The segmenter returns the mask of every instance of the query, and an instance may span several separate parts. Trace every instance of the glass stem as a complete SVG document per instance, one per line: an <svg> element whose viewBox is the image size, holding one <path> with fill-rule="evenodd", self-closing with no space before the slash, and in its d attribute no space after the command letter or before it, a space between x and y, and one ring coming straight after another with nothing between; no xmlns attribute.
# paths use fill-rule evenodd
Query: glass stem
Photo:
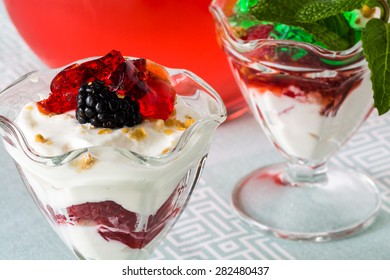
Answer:
<svg viewBox="0 0 390 280"><path fill-rule="evenodd" d="M314 165L311 165L301 161L288 161L282 178L285 183L289 185L296 186L310 186L315 187L322 186L326 184L328 180L327 175L327 164L326 162Z"/></svg>

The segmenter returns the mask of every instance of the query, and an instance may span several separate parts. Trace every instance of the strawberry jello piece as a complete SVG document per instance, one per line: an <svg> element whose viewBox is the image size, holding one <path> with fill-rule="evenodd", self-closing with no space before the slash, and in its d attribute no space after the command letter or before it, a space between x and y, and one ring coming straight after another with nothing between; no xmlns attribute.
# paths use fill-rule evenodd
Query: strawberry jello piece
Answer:
<svg viewBox="0 0 390 280"><path fill-rule="evenodd" d="M99 59L89 61L79 64L74 64L69 66L56 75L53 79L50 87L51 93L47 99L37 102L38 109L45 114L61 114L77 108L77 96L79 88L84 84L98 80L102 81L113 91L122 96L126 95L139 102L141 115L145 118L162 119L166 120L172 113L176 96L176 93L170 82L169 74L163 67L155 63L145 59L126 60L119 51L114 50Z"/></svg>
<svg viewBox="0 0 390 280"><path fill-rule="evenodd" d="M96 80L101 80L108 84L112 83L110 80L111 75L125 60L119 51L114 50L99 59L89 61L79 64L73 64L69 66L56 75L53 79L50 86L51 93L47 99L37 102L38 109L45 114L61 114L76 109L77 102L76 99L78 91L81 85Z"/></svg>
<svg viewBox="0 0 390 280"><path fill-rule="evenodd" d="M143 59L132 61L127 61L128 69L135 68L130 65L133 63L138 72L138 79L137 88L141 88L141 90L133 90L127 93L133 98L138 99L141 114L146 118L161 119L166 120L171 114L173 110L176 94L175 89L171 86L169 75L163 67L151 61ZM147 93L140 95L139 93L146 89Z"/></svg>
<svg viewBox="0 0 390 280"><path fill-rule="evenodd" d="M161 66L149 60L144 59L126 60L126 65L125 72L118 74L115 79L121 83L112 85L118 94L126 95L139 102L141 115L145 118L158 119L162 119L166 120L172 113L176 96L176 92L171 84L168 72Z"/></svg>

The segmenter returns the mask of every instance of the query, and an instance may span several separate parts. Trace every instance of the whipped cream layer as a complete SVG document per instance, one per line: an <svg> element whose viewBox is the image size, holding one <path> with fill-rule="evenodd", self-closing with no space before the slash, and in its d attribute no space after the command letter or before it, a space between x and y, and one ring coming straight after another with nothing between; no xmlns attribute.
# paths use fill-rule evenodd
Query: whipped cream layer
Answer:
<svg viewBox="0 0 390 280"><path fill-rule="evenodd" d="M73 150L95 146L113 146L127 149L142 155L151 156L157 156L168 152L176 145L178 140L186 128L187 128L200 117L192 110L178 97L175 106L177 113L171 118L164 122L163 120L145 120L140 124L130 128L115 129L95 128L90 124L80 124L75 117L75 111L73 110L63 114L49 116L41 113L34 102L28 103L22 110L16 121L19 127L23 132L30 146L39 154L45 156L57 156Z"/></svg>
<svg viewBox="0 0 390 280"><path fill-rule="evenodd" d="M62 209L72 205L88 202L96 202L108 200L112 200L130 211L144 215L154 214L168 198L194 163L195 159L204 155L204 150L208 145L208 139L190 141L180 160L172 161L160 166L151 166L140 164L123 156L113 148L118 147L124 148L141 155L154 156L159 156L169 152L174 147L188 126L190 126L200 116L188 107L178 96L175 106L175 112L169 120L146 120L136 126L117 129L94 128L88 124L81 124L74 118L74 111L65 114L50 116L40 113L34 103L30 103L24 106L16 121L31 148L41 155L48 156L58 156L76 149L89 147L88 151L79 156L75 159L61 166L51 167L35 164L14 148L7 146L9 152L20 166L42 204L47 205L55 209Z"/></svg>
<svg viewBox="0 0 390 280"><path fill-rule="evenodd" d="M88 259L121 259L125 260L136 259L145 259L148 255L148 249L133 249L128 247L124 244L115 240L108 241L104 239L97 233L99 228L98 226L69 226L62 225L57 228L58 232L69 246L72 247Z"/></svg>
<svg viewBox="0 0 390 280"><path fill-rule="evenodd" d="M348 94L335 115L327 116L320 113L323 109L323 105L312 101L309 99L303 101L298 98L294 98L276 93L269 90L262 90L256 87L249 86L247 90L248 98L252 106L253 112L261 112L261 114L255 114L259 122L268 133L274 143L288 156L316 162L321 162L329 157L339 149L359 126L366 117L372 106L372 93L370 86L369 78L365 77L360 85ZM317 92L306 93L307 97ZM292 85L291 91L296 90Z"/></svg>

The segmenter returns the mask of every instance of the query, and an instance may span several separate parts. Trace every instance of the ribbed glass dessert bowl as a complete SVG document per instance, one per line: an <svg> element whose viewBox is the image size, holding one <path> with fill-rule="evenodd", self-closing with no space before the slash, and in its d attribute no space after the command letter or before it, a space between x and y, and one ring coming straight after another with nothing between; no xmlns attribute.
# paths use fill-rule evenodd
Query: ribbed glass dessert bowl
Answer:
<svg viewBox="0 0 390 280"><path fill-rule="evenodd" d="M49 94L51 81L62 69L30 72L0 93L0 129L5 148L13 158L27 188L39 208L55 231L80 259L145 259L166 235L180 216L200 176L208 154L209 146L215 130L226 119L226 110L219 96L209 85L188 70L171 69L152 64L157 74L162 71L169 74L170 82L177 94L174 112L165 120L146 120L136 126L117 128L95 128L89 124L80 124L70 112L56 116L40 114L35 105ZM127 147L128 142L132 142L137 148ZM61 121L70 119L69 123L61 125ZM43 127L48 124L52 124L46 132ZM102 139L96 144L91 138ZM87 59L76 63L77 65L92 59ZM170 137L178 134L177 139L163 137ZM77 140L73 132L82 138ZM152 138L166 142L155 142ZM58 151L66 151L57 155ZM48 122L43 124L45 118Z"/></svg>
<svg viewBox="0 0 390 280"><path fill-rule="evenodd" d="M236 27L232 21L236 0L214 0L209 8L215 20L218 39L227 57L236 80L254 116L278 151L287 159L286 163L263 167L250 174L237 184L232 195L233 207L240 217L251 225L285 239L318 241L325 241L350 235L370 225L374 220L380 208L381 202L378 190L374 181L361 173L341 168L328 167L327 162L347 141L370 114L373 108L373 102L369 70L362 49L361 41L345 51L331 51L314 44L291 40L269 39L258 39L258 37L278 34L277 25L264 24L254 31ZM286 33L290 32L296 36L295 30L288 29ZM234 19L237 23L243 19L238 17Z"/></svg>

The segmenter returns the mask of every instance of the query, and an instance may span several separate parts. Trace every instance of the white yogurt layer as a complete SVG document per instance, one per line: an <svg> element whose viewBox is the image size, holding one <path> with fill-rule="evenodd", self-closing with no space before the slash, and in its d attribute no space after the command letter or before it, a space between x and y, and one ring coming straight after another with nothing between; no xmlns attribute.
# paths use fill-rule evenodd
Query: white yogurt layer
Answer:
<svg viewBox="0 0 390 280"><path fill-rule="evenodd" d="M279 94L275 94L269 90L261 91L257 88L251 86L247 91L250 102L254 112L260 112L255 108L258 107L261 113L256 115L258 120L268 133L274 143L288 156L316 162L321 162L326 159L339 149L357 128L365 118L367 113L372 105L372 93L370 86L369 78L365 76L361 85L350 92L335 115L324 116L321 112L324 106L309 100L302 100ZM292 87L287 90L294 91L298 89Z"/></svg>
<svg viewBox="0 0 390 280"><path fill-rule="evenodd" d="M108 259L143 259L147 257L148 253L147 249L134 249L130 248L121 242L114 240L107 241L98 234L99 226L80 226L62 225L57 227L59 234L63 236L65 242L85 258L92 259L99 259L103 258Z"/></svg>
<svg viewBox="0 0 390 280"><path fill-rule="evenodd" d="M75 110L65 113L51 116L40 113L34 101L24 106L16 121L18 125L23 132L30 146L39 154L45 156L57 156L76 149L97 146L114 146L127 149L142 155L155 156L168 152L175 145L187 126L193 121L197 120L199 116L183 103L178 96L176 107L176 111L175 120L169 123L162 120L144 120L142 123L131 128L113 129L95 128L89 124L80 124L75 117Z"/></svg>
<svg viewBox="0 0 390 280"><path fill-rule="evenodd" d="M48 116L40 113L34 103L26 104L15 122L23 132L30 146L39 154L47 156L56 156L80 148L92 147L88 151L69 163L55 167L47 167L25 160L22 155L15 150L8 151L21 166L26 177L43 205L49 205L54 209L63 209L70 206L84 203L111 200L122 206L127 210L144 215L154 214L167 199L183 178L191 163L184 157L182 162L174 161L164 165L152 167L137 163L124 157L113 148L118 147L124 148L142 155L157 156L169 152L176 144L188 125L200 117L178 98L175 107L176 112L172 118L164 122L163 120L144 121L140 124L131 128L115 129L94 128L88 124L81 125L74 117L74 111L60 115ZM202 149L189 152L192 159L202 155ZM196 144L202 145L206 144L202 141Z"/></svg>

